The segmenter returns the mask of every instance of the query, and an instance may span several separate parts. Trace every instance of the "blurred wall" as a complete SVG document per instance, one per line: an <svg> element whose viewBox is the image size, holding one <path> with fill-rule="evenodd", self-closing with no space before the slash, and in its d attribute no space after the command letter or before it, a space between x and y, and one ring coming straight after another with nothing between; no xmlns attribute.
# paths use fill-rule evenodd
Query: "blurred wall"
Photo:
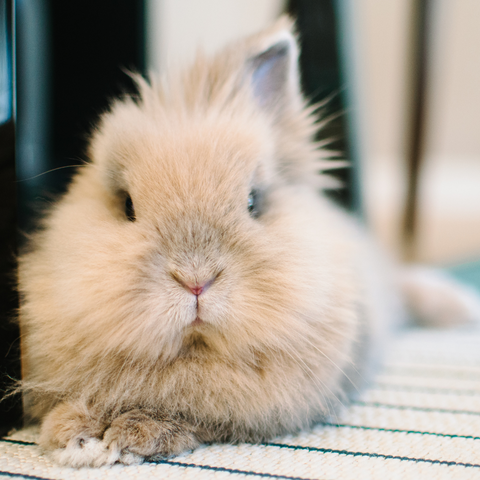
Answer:
<svg viewBox="0 0 480 480"><path fill-rule="evenodd" d="M480 257L480 83L480 56L477 49L480 44L480 2L476 0L432 0L430 4L427 75L426 122L425 154L420 175L418 231L415 260L439 264L449 264ZM406 178L405 164L406 140L410 106L409 93L411 82L409 67L413 0L358 0L358 41L360 45L361 82L364 108L361 115L365 126L364 192L368 219L382 241L391 251L401 256L400 227L403 213Z"/></svg>
<svg viewBox="0 0 480 480"><path fill-rule="evenodd" d="M364 137L363 144L363 193L367 220L383 243L392 252L401 257L401 238L400 229L403 213L406 189L406 177L405 160L406 148L405 141L406 137L405 122L410 110L409 97L410 26L414 0L356 0L357 18L358 25L357 30L359 76L359 95L362 100L360 106L359 121L363 123L361 130Z"/></svg>
<svg viewBox="0 0 480 480"><path fill-rule="evenodd" d="M433 0L431 43L430 47L431 57L427 118L426 149L424 168L422 172L420 193L418 258L430 262L450 263L480 257L480 46L480 2L476 0Z"/></svg>
<svg viewBox="0 0 480 480"><path fill-rule="evenodd" d="M147 44L147 69L163 73L167 68L184 65L191 61L199 47L203 48L207 53L211 53L219 48L229 41L254 32L263 28L271 23L283 9L283 0L277 0L167 0L147 0L147 17L148 21L147 30L148 39Z"/></svg>

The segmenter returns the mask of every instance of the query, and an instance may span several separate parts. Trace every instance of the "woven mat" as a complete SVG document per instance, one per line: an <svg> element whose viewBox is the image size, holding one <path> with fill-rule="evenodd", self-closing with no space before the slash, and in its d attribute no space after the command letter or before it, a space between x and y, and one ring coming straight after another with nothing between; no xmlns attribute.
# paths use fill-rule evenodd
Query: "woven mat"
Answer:
<svg viewBox="0 0 480 480"><path fill-rule="evenodd" d="M0 476L34 479L192 479L196 480L257 478L276 479L338 479L345 480L382 479L480 479L480 333L464 331L436 331L412 330L402 334L391 349L383 368L376 377L372 387L365 391L359 400L340 413L335 423L304 432L299 435L282 437L265 444L217 445L205 446L170 460L133 466L118 465L96 469L84 468L79 470L58 467L41 454L36 444L37 432L31 429L17 432L0 440Z"/></svg>

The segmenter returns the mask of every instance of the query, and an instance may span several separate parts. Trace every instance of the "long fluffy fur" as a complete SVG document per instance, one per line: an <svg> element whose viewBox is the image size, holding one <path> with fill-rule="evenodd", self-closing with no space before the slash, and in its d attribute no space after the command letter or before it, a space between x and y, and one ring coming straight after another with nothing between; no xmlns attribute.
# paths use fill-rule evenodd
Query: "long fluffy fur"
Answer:
<svg viewBox="0 0 480 480"><path fill-rule="evenodd" d="M58 461L74 466L137 462L149 456L174 454L208 440L262 440L283 432L291 432L328 417L361 384L366 364L399 308L373 247L353 221L317 193L325 177L317 174L325 154L313 143L316 119L299 92L296 45L290 20L283 18L270 29L229 47L211 60L200 56L190 70L163 81L138 79L140 97L115 102L101 120L90 142L90 164L77 173L66 195L52 209L20 262L21 322L23 341L26 400L30 417L43 421L41 443L46 450L54 450ZM256 70L271 47L280 44L283 48L274 59L282 70L281 81L262 77ZM178 282L215 278L215 282L199 299L202 326L191 325L197 314L195 298ZM248 194L253 187L264 193L259 218L252 218L247 211ZM124 206L126 192L132 196L137 221L126 220ZM144 433L131 437L133 425L144 426Z"/></svg>

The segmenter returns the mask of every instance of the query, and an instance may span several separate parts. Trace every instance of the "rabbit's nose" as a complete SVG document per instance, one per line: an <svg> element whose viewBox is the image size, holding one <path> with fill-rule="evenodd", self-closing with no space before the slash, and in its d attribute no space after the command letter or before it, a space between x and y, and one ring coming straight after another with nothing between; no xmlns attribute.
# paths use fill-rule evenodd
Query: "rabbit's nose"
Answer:
<svg viewBox="0 0 480 480"><path fill-rule="evenodd" d="M216 275L209 279L210 280L192 282L183 280L175 276L174 278L186 289L195 295L198 296L207 290L214 282L218 275Z"/></svg>
<svg viewBox="0 0 480 480"><path fill-rule="evenodd" d="M191 291L194 295L198 296L199 295L210 286L213 281L214 280L211 280L207 282L197 283L185 282L184 286Z"/></svg>

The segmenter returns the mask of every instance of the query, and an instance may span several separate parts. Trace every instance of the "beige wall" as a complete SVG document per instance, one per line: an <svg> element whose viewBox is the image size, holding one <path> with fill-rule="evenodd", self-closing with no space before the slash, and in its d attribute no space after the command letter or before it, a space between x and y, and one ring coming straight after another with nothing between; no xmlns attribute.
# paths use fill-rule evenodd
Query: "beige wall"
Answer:
<svg viewBox="0 0 480 480"><path fill-rule="evenodd" d="M368 221L383 243L392 252L400 255L400 225L404 207L405 185L405 117L408 111L408 74L410 21L412 8L412 0L357 0L358 26L356 30L359 44L360 86L362 99L360 117L364 137L363 191Z"/></svg>
<svg viewBox="0 0 480 480"><path fill-rule="evenodd" d="M432 59L430 81L427 140L425 166L421 180L420 238L418 252L419 258L434 262L453 262L475 257L480 259L480 0L435 0L431 49Z"/></svg>
<svg viewBox="0 0 480 480"><path fill-rule="evenodd" d="M263 28L272 22L282 10L283 0L147 0L147 9L149 46L147 54L148 67L152 70L159 72L165 71L169 66L184 65L191 61L199 47L203 48L207 53L211 53L229 41L254 32Z"/></svg>
<svg viewBox="0 0 480 480"><path fill-rule="evenodd" d="M480 0L435 0L432 4L431 31L429 51L430 57L427 108L426 152L420 186L420 210L417 260L440 264L453 263L480 256ZM363 114L366 150L364 180L367 210L372 225L384 244L393 252L400 252L399 230L405 195L404 127L408 118L408 55L412 0L358 0L360 4L358 17L361 48L362 82L365 110Z"/></svg>

